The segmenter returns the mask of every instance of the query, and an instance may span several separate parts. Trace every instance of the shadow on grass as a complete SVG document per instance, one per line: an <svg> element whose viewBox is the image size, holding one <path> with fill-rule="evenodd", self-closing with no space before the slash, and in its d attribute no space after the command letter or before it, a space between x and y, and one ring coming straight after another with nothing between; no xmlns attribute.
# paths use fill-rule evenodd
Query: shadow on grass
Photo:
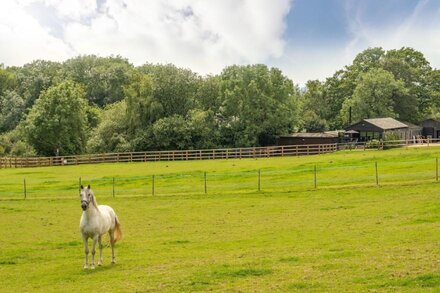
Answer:
<svg viewBox="0 0 440 293"><path fill-rule="evenodd" d="M293 291L299 290L316 289L320 287L320 285L316 283L310 283L300 282L296 282L291 284L286 287L290 290L295 290Z"/></svg>
<svg viewBox="0 0 440 293"><path fill-rule="evenodd" d="M330 250L330 253L322 255L322 258L327 259L332 259L345 258L352 257L356 255L356 253L352 251L348 251L336 249L332 250Z"/></svg>
<svg viewBox="0 0 440 293"><path fill-rule="evenodd" d="M416 288L436 288L436 291L439 291L440 283L440 273L429 273L416 276L397 279L393 279L383 275L373 276L359 279L355 281L356 283L367 284L368 288L375 289L398 288L398 287L415 289Z"/></svg>
<svg viewBox="0 0 440 293"><path fill-rule="evenodd" d="M395 280L391 280L382 284L381 283L378 287L384 288L385 287L399 287L422 288L431 288L440 287L440 274L437 274L431 273L429 274L425 274L410 278L404 278Z"/></svg>
<svg viewBox="0 0 440 293"><path fill-rule="evenodd" d="M272 269L259 266L254 266L247 264L249 265L225 265L214 268L208 271L202 271L195 274L194 275L191 282L189 283L189 287L193 290L205 290L209 286L214 285L220 282L230 281L234 281L235 279L244 278L259 277L271 274L273 273Z"/></svg>
<svg viewBox="0 0 440 293"><path fill-rule="evenodd" d="M282 257L278 260L281 262L292 263L296 263L300 261L300 258L296 256L289 256L287 257Z"/></svg>
<svg viewBox="0 0 440 293"><path fill-rule="evenodd" d="M79 275L88 275L95 274L108 271L108 270L113 269L117 266L117 264L105 263L101 266L95 266L95 269L91 269L89 264L89 268L87 269L81 269L81 272L80 270Z"/></svg>
<svg viewBox="0 0 440 293"><path fill-rule="evenodd" d="M0 265L13 265L17 264L17 262L13 260L0 260Z"/></svg>
<svg viewBox="0 0 440 293"><path fill-rule="evenodd" d="M162 243L165 245L171 245L186 244L190 243L190 241L188 240L173 240L175 241L170 241Z"/></svg>

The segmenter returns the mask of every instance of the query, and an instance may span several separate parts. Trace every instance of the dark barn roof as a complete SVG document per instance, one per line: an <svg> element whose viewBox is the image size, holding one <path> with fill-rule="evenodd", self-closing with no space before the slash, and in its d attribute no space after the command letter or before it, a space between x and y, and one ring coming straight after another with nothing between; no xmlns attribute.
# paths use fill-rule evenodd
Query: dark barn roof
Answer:
<svg viewBox="0 0 440 293"><path fill-rule="evenodd" d="M338 137L338 135L333 133L327 133L323 132L325 133L295 133L287 135L279 136L282 137L288 137L305 138L331 138Z"/></svg>
<svg viewBox="0 0 440 293"><path fill-rule="evenodd" d="M292 134L279 136L278 141L278 145L302 145L323 144L328 144L337 143L339 138L337 133L331 133L327 132L325 133L294 133Z"/></svg>
<svg viewBox="0 0 440 293"><path fill-rule="evenodd" d="M408 125L405 124L393 118L375 118L371 119L364 119L359 122L352 125L346 128L346 130L367 131L377 131L381 132L387 130L392 130L397 129L408 128Z"/></svg>

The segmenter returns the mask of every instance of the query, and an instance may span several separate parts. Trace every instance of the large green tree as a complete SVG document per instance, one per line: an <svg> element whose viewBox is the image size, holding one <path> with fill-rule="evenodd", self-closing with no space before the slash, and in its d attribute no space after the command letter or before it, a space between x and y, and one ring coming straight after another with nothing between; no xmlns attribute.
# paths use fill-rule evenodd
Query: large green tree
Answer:
<svg viewBox="0 0 440 293"><path fill-rule="evenodd" d="M62 68L63 78L72 80L83 85L86 93L86 98L91 102L101 107L124 99L124 88L130 81L131 73L133 66L125 59L119 56L113 57L98 57L94 55L84 55L65 61Z"/></svg>
<svg viewBox="0 0 440 293"><path fill-rule="evenodd" d="M153 95L153 82L150 76L135 71L131 79L131 83L124 88L127 113L129 128L132 135L134 135L138 132L148 127L157 120L163 116L163 107L160 101L156 100Z"/></svg>
<svg viewBox="0 0 440 293"><path fill-rule="evenodd" d="M26 108L30 109L41 94L50 87L57 84L62 81L61 74L61 69L62 67L60 63L56 62L42 60L38 60L20 67L16 72L17 84L16 92L24 99Z"/></svg>
<svg viewBox="0 0 440 293"><path fill-rule="evenodd" d="M122 152L132 150L129 132L129 124L128 120L126 100L123 100L106 106L101 115L99 125L91 131L91 135L87 143L87 151L90 153Z"/></svg>
<svg viewBox="0 0 440 293"><path fill-rule="evenodd" d="M6 90L13 90L16 86L16 78L14 74L9 70L4 69L4 68L3 64L0 64L0 96L2 96Z"/></svg>
<svg viewBox="0 0 440 293"><path fill-rule="evenodd" d="M373 69L361 75L354 92L352 99L347 100L343 108L344 113L343 117L348 117L347 109L351 106L352 108L352 115L353 121L357 121L366 118L391 117L399 117L399 115L395 108L399 108L398 101L399 103L401 97L407 95L408 93L402 81L396 81L392 74L382 69Z"/></svg>
<svg viewBox="0 0 440 293"><path fill-rule="evenodd" d="M222 144L226 146L253 146L273 144L277 135L288 133L297 125L299 120L298 113L298 91L291 80L284 76L280 70L275 68L270 69L264 65L254 65L250 66L232 66L225 69L221 75L222 83L221 94L222 104L220 114L220 129L223 142Z"/></svg>
<svg viewBox="0 0 440 293"><path fill-rule="evenodd" d="M41 95L32 108L27 118L25 130L28 140L40 155L68 155L81 153L85 150L87 123L85 92L81 86L71 81L64 81L58 85L51 87Z"/></svg>
<svg viewBox="0 0 440 293"><path fill-rule="evenodd" d="M309 132L318 132L322 131L327 130L328 126L327 119L329 119L330 112L329 114L330 109L324 103L324 89L323 84L318 80L311 80L306 83L305 93L302 95L301 102L301 108L302 112L301 123L301 128Z"/></svg>
<svg viewBox="0 0 440 293"><path fill-rule="evenodd" d="M179 68L171 64L161 65L146 64L138 68L138 71L151 77L153 84L152 98L156 103L160 103L162 113L161 117L166 117L174 115L178 115L185 116L189 110L195 107L195 98L200 78L198 75L190 70Z"/></svg>
<svg viewBox="0 0 440 293"><path fill-rule="evenodd" d="M25 110L25 100L14 91L6 90L0 97L0 132L6 132L14 129L18 124L22 118Z"/></svg>

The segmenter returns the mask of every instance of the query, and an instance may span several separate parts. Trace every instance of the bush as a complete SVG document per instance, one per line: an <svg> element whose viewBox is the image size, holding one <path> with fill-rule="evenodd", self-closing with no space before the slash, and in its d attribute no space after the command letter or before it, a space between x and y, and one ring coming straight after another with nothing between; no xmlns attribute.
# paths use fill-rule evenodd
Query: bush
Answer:
<svg viewBox="0 0 440 293"><path fill-rule="evenodd" d="M367 142L366 143L366 148L379 148L381 144L382 143L378 140L376 139L372 139L374 140L371 140Z"/></svg>
<svg viewBox="0 0 440 293"><path fill-rule="evenodd" d="M385 133L384 145L384 149L387 149L400 146L400 142L401 138L399 134L394 132L388 132L390 133Z"/></svg>

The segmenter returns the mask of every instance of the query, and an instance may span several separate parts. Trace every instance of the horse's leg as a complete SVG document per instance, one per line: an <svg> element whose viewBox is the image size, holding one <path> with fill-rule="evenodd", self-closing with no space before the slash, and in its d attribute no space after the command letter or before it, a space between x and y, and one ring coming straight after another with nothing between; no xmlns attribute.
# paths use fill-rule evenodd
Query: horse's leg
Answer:
<svg viewBox="0 0 440 293"><path fill-rule="evenodd" d="M102 236L100 235L98 239L98 242L100 253L98 262L98 266L101 266L102 264L102 247L103 249L102 242Z"/></svg>
<svg viewBox="0 0 440 293"><path fill-rule="evenodd" d="M98 236L94 236L93 239L92 252L91 250L92 256L92 260L91 269L94 269L95 268L95 264L94 260L96 249L96 244L98 240Z"/></svg>
<svg viewBox="0 0 440 293"><path fill-rule="evenodd" d="M115 231L111 230L109 232L110 239L110 243L112 252L112 264L115 264L116 263L115 259L114 250L114 243L115 245L114 238L114 232Z"/></svg>
<svg viewBox="0 0 440 293"><path fill-rule="evenodd" d="M88 255L89 251L88 246L88 241L87 237L83 236L84 250L85 256L85 260L84 269L87 269L88 267Z"/></svg>

